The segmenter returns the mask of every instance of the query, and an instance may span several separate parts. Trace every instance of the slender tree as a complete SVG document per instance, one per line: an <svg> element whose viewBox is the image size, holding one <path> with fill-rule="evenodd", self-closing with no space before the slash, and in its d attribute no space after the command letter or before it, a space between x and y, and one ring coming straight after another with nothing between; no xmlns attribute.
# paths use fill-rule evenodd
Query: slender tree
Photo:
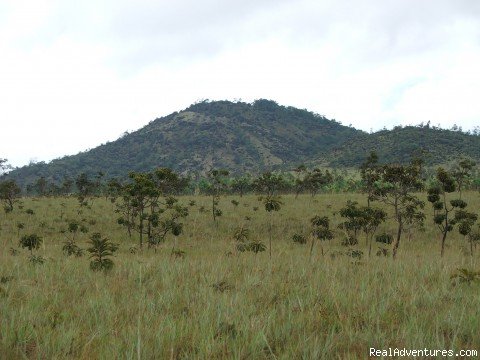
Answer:
<svg viewBox="0 0 480 360"><path fill-rule="evenodd" d="M375 151L372 151L365 161L360 167L360 172L362 180L362 188L363 192L367 194L367 206L370 207L370 203L375 197L375 193L376 189L375 184L380 179L380 175L378 170L379 166L378 161L378 156Z"/></svg>
<svg viewBox="0 0 480 360"><path fill-rule="evenodd" d="M220 169L212 169L208 174L208 178L210 182L209 187L209 192L212 198L212 216L215 223L217 218L222 215L222 211L218 207L221 194L225 191L226 187L227 187L226 178L229 174L228 170Z"/></svg>
<svg viewBox="0 0 480 360"><path fill-rule="evenodd" d="M397 223L397 233L395 241L393 245L393 258L396 258L397 253L405 225L412 221L423 217L424 202L420 200L415 193L424 188L423 182L420 177L422 168L422 161L415 159L408 165L390 164L386 164L377 168L376 171L379 179L375 184L375 188L372 199L384 203L392 208L394 213L394 218Z"/></svg>
<svg viewBox="0 0 480 360"><path fill-rule="evenodd" d="M467 204L462 199L449 200L448 194L455 192L456 188L455 178L451 173L440 167L437 171L436 177L437 183L432 186L428 189L428 201L432 203L434 214L434 222L441 231L441 255L443 258L447 234L451 232L458 221L451 213L457 208L464 209Z"/></svg>

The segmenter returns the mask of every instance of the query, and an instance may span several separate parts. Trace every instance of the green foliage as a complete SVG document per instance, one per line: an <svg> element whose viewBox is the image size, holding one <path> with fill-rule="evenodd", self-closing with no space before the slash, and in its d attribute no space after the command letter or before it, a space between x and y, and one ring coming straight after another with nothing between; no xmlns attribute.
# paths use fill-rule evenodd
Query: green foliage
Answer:
<svg viewBox="0 0 480 360"><path fill-rule="evenodd" d="M241 227L239 227L235 229L233 236L234 240L238 242L243 242L247 241L250 235L250 230L247 228Z"/></svg>
<svg viewBox="0 0 480 360"><path fill-rule="evenodd" d="M262 199L265 209L267 212L278 211L281 209L281 205L283 204L279 197L272 196L268 196L263 198Z"/></svg>
<svg viewBox="0 0 480 360"><path fill-rule="evenodd" d="M155 246L164 241L168 233L178 236L182 231L184 225L178 221L188 215L188 209L177 204L178 200L171 195L182 190L186 185L186 181L169 169L163 168L159 168L153 172L147 173L140 173L130 172L130 182L123 186L121 190L121 200L116 202L116 212L121 215L117 220L118 223L126 227L129 234L133 231L139 232L139 246L143 247L143 238L146 234L149 246Z"/></svg>
<svg viewBox="0 0 480 360"><path fill-rule="evenodd" d="M253 252L253 253L257 254L257 253L266 251L266 245L259 241L253 241L248 244L247 251Z"/></svg>
<svg viewBox="0 0 480 360"><path fill-rule="evenodd" d="M208 174L208 178L210 181L209 189L209 193L212 198L212 206L211 210L212 212L213 220L216 221L218 217L222 216L222 211L218 207L220 197L227 188L227 181L226 177L230 174L227 170L223 169L212 169Z"/></svg>
<svg viewBox="0 0 480 360"><path fill-rule="evenodd" d="M38 249L42 243L43 239L39 236L36 234L32 234L28 235L25 235L21 237L20 241L20 245L22 248L26 248L32 253L33 251Z"/></svg>
<svg viewBox="0 0 480 360"><path fill-rule="evenodd" d="M453 282L454 285L458 283L464 283L468 285L475 282L479 282L480 280L480 271L476 271L464 268L458 268L455 273L453 273L450 277L450 278Z"/></svg>
<svg viewBox="0 0 480 360"><path fill-rule="evenodd" d="M422 211L424 207L424 202L419 199L415 193L424 189L424 184L421 178L422 166L422 161L418 159L412 159L408 165L392 164L385 164L374 169L378 176L378 181L375 182L375 188L372 195L373 200L382 202L392 208L394 213L394 218L397 223L397 235L393 247L393 258L395 258L398 250L402 234L406 225L422 224L425 216Z"/></svg>
<svg viewBox="0 0 480 360"><path fill-rule="evenodd" d="M454 226L458 224L459 233L465 236L469 234L473 225L477 219L477 215L466 211L467 203L461 199L453 199L448 202L447 194L454 192L457 188L458 183L460 188L466 177L465 173L461 172L450 172L440 167L437 170L436 177L437 183L432 185L428 190L428 199L432 204L434 212L433 221L442 233L441 254L443 257L447 233L453 230ZM450 213L456 209L454 218L450 217ZM468 162L466 166L471 166Z"/></svg>
<svg viewBox="0 0 480 360"><path fill-rule="evenodd" d="M104 237L99 233L93 233L90 238L89 244L91 245L87 250L90 254L90 258L92 259L90 263L90 269L94 271L108 271L113 268L114 264L110 257L114 255L118 248L118 245L111 242L108 238Z"/></svg>
<svg viewBox="0 0 480 360"><path fill-rule="evenodd" d="M379 243L387 244L391 244L393 241L393 237L391 234L385 233L381 233L383 234L380 234L375 237L375 241Z"/></svg>
<svg viewBox="0 0 480 360"><path fill-rule="evenodd" d="M330 227L330 222L327 216L321 217L317 215L309 219L312 227L311 234L312 232L312 241L310 251L310 256L312 256L314 244L314 240L317 239L321 241L325 241L330 240L334 238L334 234ZM321 246L322 255L324 254L323 247Z"/></svg>
<svg viewBox="0 0 480 360"><path fill-rule="evenodd" d="M305 244L307 243L307 239L305 235L296 233L292 236L292 241L295 243L304 245Z"/></svg>
<svg viewBox="0 0 480 360"><path fill-rule="evenodd" d="M34 265L40 265L44 264L45 260L45 258L39 255L37 255L31 254L29 257L29 262L33 264Z"/></svg>
<svg viewBox="0 0 480 360"><path fill-rule="evenodd" d="M0 181L0 202L2 202L4 206L4 209L6 213L12 212L14 208L14 204L18 202L18 197L21 192L20 188L14 180L7 180L5 181Z"/></svg>
<svg viewBox="0 0 480 360"><path fill-rule="evenodd" d="M266 107L253 103L220 101L192 105L186 109L152 121L145 127L106 144L73 156L67 156L47 163L41 162L13 170L7 174L9 179L16 180L24 189L27 184L32 184L42 175L47 182L61 186L62 193L70 193L72 188L71 180L63 186L63 174L66 179L76 179L83 173L88 175L91 182L97 182L98 171L103 171L106 178L124 179L130 171L139 172L151 171L161 164L180 173L188 172L192 174L207 173L211 167L224 168L236 173L259 174L267 170L291 169L300 162L307 164L322 164L332 167L358 167L373 150L383 162L407 164L413 153L423 149L428 149L426 160L429 165L444 164L466 155L476 162L480 161L480 136L470 135L457 131L444 130L428 126L416 126L398 127L369 134L327 119L323 116L304 110L282 106L272 102ZM240 195L245 189L243 184L235 189ZM45 193L51 192L47 184Z"/></svg>

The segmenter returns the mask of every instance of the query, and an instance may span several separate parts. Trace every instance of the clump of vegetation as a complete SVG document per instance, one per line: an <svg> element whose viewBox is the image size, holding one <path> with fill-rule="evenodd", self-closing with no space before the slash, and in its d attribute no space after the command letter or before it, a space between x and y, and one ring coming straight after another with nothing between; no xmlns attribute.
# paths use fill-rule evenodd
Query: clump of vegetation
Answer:
<svg viewBox="0 0 480 360"><path fill-rule="evenodd" d="M3 204L5 213L11 213L14 209L14 205L19 202L18 198L21 192L20 188L14 180L0 181L0 200Z"/></svg>
<svg viewBox="0 0 480 360"><path fill-rule="evenodd" d="M42 237L41 237L36 234L31 234L29 235L25 235L21 237L20 242L20 246L23 248L27 248L30 252L29 261L33 264L43 264L45 260L42 256L33 254L33 251L38 249L41 245L43 241Z"/></svg>
<svg viewBox="0 0 480 360"><path fill-rule="evenodd" d="M88 233L88 228L76 221L71 221L68 223L68 234L67 239L64 243L62 249L64 253L68 256L73 256L79 257L83 255L83 250L76 243L76 235L78 232L83 233ZM65 235L67 232L63 231Z"/></svg>
<svg viewBox="0 0 480 360"><path fill-rule="evenodd" d="M30 251L31 255L33 255L33 251L38 249L41 245L43 240L42 237L41 237L36 234L31 234L29 235L25 235L21 237L20 241L20 245L22 248L26 248Z"/></svg>
<svg viewBox="0 0 480 360"><path fill-rule="evenodd" d="M108 271L113 268L114 264L110 257L112 257L117 250L118 249L118 245L111 242L108 238L104 237L99 233L93 233L90 238L89 244L91 245L87 250L90 254L90 258L92 259L90 263L90 269L94 271Z"/></svg>
<svg viewBox="0 0 480 360"><path fill-rule="evenodd" d="M292 240L293 242L298 244L302 244L303 245L307 243L307 237L305 235L297 233L295 233L294 235L293 233Z"/></svg>
<svg viewBox="0 0 480 360"><path fill-rule="evenodd" d="M453 285L465 283L464 284L470 285L471 283L475 283L480 282L480 271L476 271L464 268L460 268L456 270L456 272L451 275L450 279L453 281Z"/></svg>

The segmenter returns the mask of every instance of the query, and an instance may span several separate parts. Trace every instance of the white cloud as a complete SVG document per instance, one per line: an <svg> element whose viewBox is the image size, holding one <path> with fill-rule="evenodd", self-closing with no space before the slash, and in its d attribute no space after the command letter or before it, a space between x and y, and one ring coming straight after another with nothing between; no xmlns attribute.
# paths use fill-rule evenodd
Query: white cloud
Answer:
<svg viewBox="0 0 480 360"><path fill-rule="evenodd" d="M22 165L32 158L47 160L86 149L116 138L124 131L138 128L155 118L183 108L200 98L253 100L257 98L270 98L284 104L308 109L365 130L428 121L448 128L455 123L466 129L479 124L480 106L474 97L480 91L480 74L478 67L480 56L480 3L473 0L376 1L372 0L344 1L283 0L247 1L116 1L76 2L43 0L39 1L7 1L0 4L0 115L2 126L0 157L7 157L15 165Z"/></svg>

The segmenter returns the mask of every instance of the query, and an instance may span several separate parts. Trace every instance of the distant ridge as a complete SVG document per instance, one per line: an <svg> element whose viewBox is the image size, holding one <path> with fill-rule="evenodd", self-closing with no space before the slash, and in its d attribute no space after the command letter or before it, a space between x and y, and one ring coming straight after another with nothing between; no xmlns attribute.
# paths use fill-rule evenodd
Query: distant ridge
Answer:
<svg viewBox="0 0 480 360"><path fill-rule="evenodd" d="M154 120L139 130L126 134L117 140L97 147L88 151L54 160L49 163L38 163L15 169L6 175L22 184L29 183L42 176L52 181L61 181L65 176L74 177L83 172L90 173L104 172L107 177L123 177L130 171L146 171L158 167L170 167L181 173L203 174L213 167L225 168L237 173L248 171L254 173L278 169L291 169L300 164L340 167L354 167L359 165L371 150L376 150L383 161L407 162L412 154L421 150L426 152L428 164L445 163L461 156L467 156L480 161L480 136L423 126L396 127L392 130L384 130L371 134L346 126L309 111L280 105L273 101L262 99L251 103L223 101L204 101L190 106L184 110Z"/></svg>

